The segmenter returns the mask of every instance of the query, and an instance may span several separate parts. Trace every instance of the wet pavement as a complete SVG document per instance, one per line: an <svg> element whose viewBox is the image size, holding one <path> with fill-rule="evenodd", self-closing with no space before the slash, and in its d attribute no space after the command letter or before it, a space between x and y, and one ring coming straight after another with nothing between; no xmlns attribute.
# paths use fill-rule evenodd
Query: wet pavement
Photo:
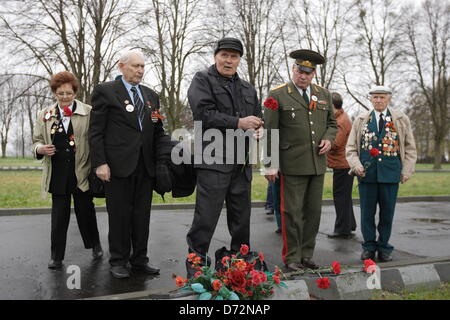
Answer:
<svg viewBox="0 0 450 320"><path fill-rule="evenodd" d="M134 275L128 279L115 279L109 274L107 235L107 213L97 213L101 241L106 254L100 261L92 261L91 250L84 249L74 215L72 215L69 229L64 269L59 271L49 270L47 266L50 254L50 215L0 216L0 299L4 300L29 299L33 300L50 299L76 299L94 297L146 290L161 290L176 289L171 274L185 275L184 262L187 250L185 237L192 221L193 210L156 210L152 212L150 229L149 252L151 264L161 267L161 274L157 276ZM450 202L411 202L398 204L390 243L396 247L393 255L394 261L404 261L424 257L437 257L450 256ZM327 238L327 233L332 232L335 216L333 206L324 206L314 259L320 264L329 264L335 260L340 261L342 265L361 265L359 258L361 251L361 238L359 226L359 207L355 205L355 212L358 225L355 238L350 240L334 240ZM276 228L273 215L265 215L263 208L254 208L252 212L252 222L251 237L252 250L262 251L271 270L277 265L282 266L281 253L282 237L274 232ZM229 238L224 210L211 244L211 253L223 246L229 246ZM72 272L68 272L73 264L81 269L81 289L69 289L66 282L71 281Z"/></svg>

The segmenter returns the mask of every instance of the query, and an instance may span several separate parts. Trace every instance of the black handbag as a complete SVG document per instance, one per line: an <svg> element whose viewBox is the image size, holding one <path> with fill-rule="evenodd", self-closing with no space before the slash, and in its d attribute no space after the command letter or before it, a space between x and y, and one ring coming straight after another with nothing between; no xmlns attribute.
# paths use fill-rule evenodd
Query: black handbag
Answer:
<svg viewBox="0 0 450 320"><path fill-rule="evenodd" d="M88 177L89 184L89 188L92 195L97 198L105 198L105 189L104 182L98 178L96 174L95 175L95 170L91 170L91 171Z"/></svg>

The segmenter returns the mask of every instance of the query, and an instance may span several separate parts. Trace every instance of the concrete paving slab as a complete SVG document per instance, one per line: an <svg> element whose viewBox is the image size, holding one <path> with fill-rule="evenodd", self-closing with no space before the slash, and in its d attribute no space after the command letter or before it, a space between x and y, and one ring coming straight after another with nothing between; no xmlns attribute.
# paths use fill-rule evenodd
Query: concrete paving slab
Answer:
<svg viewBox="0 0 450 320"><path fill-rule="evenodd" d="M109 272L107 236L108 230L106 213L97 213L101 241L106 254L102 260L93 261L90 250L84 249L75 218L72 215L69 227L64 270L53 271L46 268L50 255L50 215L10 216L0 216L0 299L78 299L125 294L130 292L157 291L167 292L175 289L172 274L185 276L184 261L187 253L186 236L191 224L193 216L193 209L182 210L154 210L151 217L149 247L149 255L151 263L161 268L161 274L157 276L134 275L129 279L114 279ZM450 202L398 203L394 221L392 243L396 248L393 254L394 261L399 263L422 258L438 258L449 255L448 248L450 241L450 226L446 223L450 216ZM326 234L332 232L335 216L333 206L324 206L314 259L320 265L330 265L333 260L340 261L343 266L363 266L360 260L361 246L361 238L359 230L359 208L355 205L355 210L358 226L355 239L347 240L331 240ZM252 222L251 237L252 250L263 252L270 270L277 266L283 266L281 257L282 237L274 232L276 228L274 218L265 214L262 208L253 208L252 213ZM227 228L225 212L223 211L210 247L211 255L222 246L229 246L230 238ZM72 274L66 273L71 265L80 267L81 285L80 289L69 289L67 284Z"/></svg>

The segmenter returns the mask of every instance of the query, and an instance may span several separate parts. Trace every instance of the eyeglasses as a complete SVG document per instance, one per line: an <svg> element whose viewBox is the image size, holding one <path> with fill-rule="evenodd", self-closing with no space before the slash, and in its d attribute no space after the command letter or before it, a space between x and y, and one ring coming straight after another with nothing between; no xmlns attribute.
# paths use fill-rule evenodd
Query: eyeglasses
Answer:
<svg viewBox="0 0 450 320"><path fill-rule="evenodd" d="M57 92L56 94L57 96L62 98L63 97L67 96L70 97L74 95L74 92Z"/></svg>

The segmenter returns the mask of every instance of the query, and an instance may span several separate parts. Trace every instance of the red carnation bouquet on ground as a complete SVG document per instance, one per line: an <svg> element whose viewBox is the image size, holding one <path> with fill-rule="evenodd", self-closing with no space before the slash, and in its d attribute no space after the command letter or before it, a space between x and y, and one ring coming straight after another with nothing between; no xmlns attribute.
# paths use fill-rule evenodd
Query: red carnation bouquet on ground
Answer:
<svg viewBox="0 0 450 320"><path fill-rule="evenodd" d="M201 266L201 258L194 253L188 254L188 261L192 263L192 267L198 270L192 279L185 279L180 276L173 275L177 286L184 290L192 291L199 294L199 300L258 300L270 297L274 292L275 288L283 287L288 288L280 279L284 276L277 266L274 273L255 270L255 265L258 259L262 263L265 256L261 253L250 261L243 259L249 252L249 247L246 245L242 245L239 254L223 257L221 262L224 267L224 271L217 271L207 266Z"/></svg>

